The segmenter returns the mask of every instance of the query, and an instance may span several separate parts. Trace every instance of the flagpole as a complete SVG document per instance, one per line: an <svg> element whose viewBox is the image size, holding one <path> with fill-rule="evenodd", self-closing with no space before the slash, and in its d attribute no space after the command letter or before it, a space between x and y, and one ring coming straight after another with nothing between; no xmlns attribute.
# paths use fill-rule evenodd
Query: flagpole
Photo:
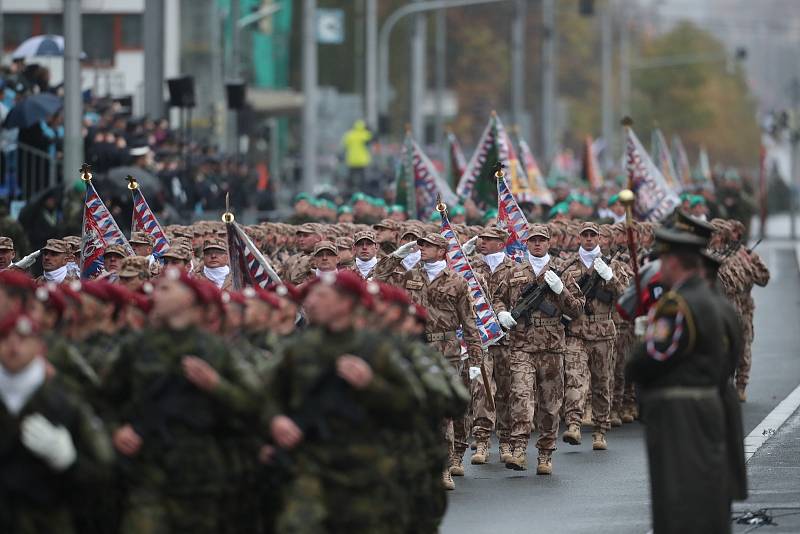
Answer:
<svg viewBox="0 0 800 534"><path fill-rule="evenodd" d="M88 199L89 189L91 186L92 175L91 170L91 165L84 162L80 169L80 177L86 187L86 195L84 201L83 215L81 225L82 240L81 241L81 252L79 270L80 268L81 278L83 277L85 258L85 241L86 237L85 233L87 212L87 204L86 199Z"/></svg>

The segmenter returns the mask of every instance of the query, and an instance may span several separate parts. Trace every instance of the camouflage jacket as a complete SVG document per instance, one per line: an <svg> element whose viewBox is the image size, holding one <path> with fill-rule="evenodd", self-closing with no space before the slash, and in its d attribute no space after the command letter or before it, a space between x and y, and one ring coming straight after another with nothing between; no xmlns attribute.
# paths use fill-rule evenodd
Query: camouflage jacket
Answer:
<svg viewBox="0 0 800 534"><path fill-rule="evenodd" d="M561 277L564 288L558 296L550 290L546 290L543 302L539 309L533 311L529 317L519 319L518 324L510 332L509 341L514 350L529 352L548 351L560 351L564 349L565 337L564 325L560 322L563 314L573 317L578 316L582 311L585 300L570 272L566 271ZM522 293L530 284L545 285L544 276L548 270L558 271L561 264L559 260L551 260L537 277L530 263L526 260L515 266L498 288L494 296L493 304L496 312L509 311L519 303Z"/></svg>
<svg viewBox="0 0 800 534"><path fill-rule="evenodd" d="M482 255L470 256L470 262L474 272L480 276L485 282L483 288L486 293L487 302L493 303L496 294L507 284L507 280L515 268L516 264L512 259L507 256L504 259L496 268L493 273L489 266L484 260ZM498 345L508 345L509 336L505 336L499 341ZM512 306L510 307L506 301L504 309L509 311ZM499 313L499 311L495 306L494 313Z"/></svg>
<svg viewBox="0 0 800 534"><path fill-rule="evenodd" d="M608 282L598 277L596 298L586 298L581 315L576 317L570 316L573 320L566 331L567 335L589 340L599 340L612 339L617 335L612 315L617 297L622 293L627 286L628 279L625 271L618 260L613 260L609 266L612 270L614 276ZM571 265L568 272L576 283L579 284L583 275L590 276L594 273L593 267L587 268L579 257L576 262ZM575 259L574 255L570 260Z"/></svg>

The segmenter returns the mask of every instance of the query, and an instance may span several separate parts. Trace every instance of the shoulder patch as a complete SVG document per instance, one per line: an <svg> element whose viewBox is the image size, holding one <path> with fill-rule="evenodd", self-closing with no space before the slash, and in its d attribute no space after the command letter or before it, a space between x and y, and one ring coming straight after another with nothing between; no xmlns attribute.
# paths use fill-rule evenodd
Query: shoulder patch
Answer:
<svg viewBox="0 0 800 534"><path fill-rule="evenodd" d="M407 280L405 284L405 288L407 289L418 290L423 288L423 284L421 281L411 280Z"/></svg>

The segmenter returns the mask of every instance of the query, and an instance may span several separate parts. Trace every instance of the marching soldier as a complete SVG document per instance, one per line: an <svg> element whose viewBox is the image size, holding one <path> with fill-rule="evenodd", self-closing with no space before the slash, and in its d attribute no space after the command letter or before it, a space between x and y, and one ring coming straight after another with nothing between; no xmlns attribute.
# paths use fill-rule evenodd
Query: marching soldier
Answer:
<svg viewBox="0 0 800 534"><path fill-rule="evenodd" d="M232 280L230 272L229 259L227 244L224 239L218 238L209 238L203 244L203 267L195 272L196 276L211 281L218 289L228 289L232 287Z"/></svg>
<svg viewBox="0 0 800 534"><path fill-rule="evenodd" d="M538 451L537 474L548 475L552 473L552 453L556 448L561 405L564 395L564 372L565 332L561 319L562 315L576 316L582 312L584 299L570 271L556 272L559 262L549 256L550 234L546 225L536 224L531 226L527 243L528 253L524 261L513 269L494 295L494 306L502 326L510 330L509 372L496 374L499 389L507 390L508 399L509 443L512 448L511 458L506 461L506 467L517 470L527 470L527 445L530 438L533 416L530 398L535 383L537 388L536 411L540 436L536 444ZM519 306L533 289L542 294L515 319L509 306Z"/></svg>
<svg viewBox="0 0 800 534"><path fill-rule="evenodd" d="M376 279L385 276L388 280L394 271L411 252L416 245L420 248L421 260L415 267L404 274L402 288L406 290L414 301L424 307L428 313L428 320L426 324L426 340L448 360L458 374L462 374L463 367L457 329L462 329L470 367L481 367L482 353L471 300L466 281L459 275L447 267L446 256L447 242L439 233L430 233L415 242L407 243L390 255L382 266L382 274L376 273ZM463 456L468 446L467 439L466 418L462 417L447 424L452 430L452 439L448 431L447 440L451 453L448 467L443 474L443 483L447 489L455 489L452 475L463 476Z"/></svg>
<svg viewBox="0 0 800 534"><path fill-rule="evenodd" d="M295 285L300 285L321 275L328 272L336 272L338 263L338 250L335 244L329 241L318 241L315 246L310 262L299 262L306 266L306 271L301 271L297 270L293 272L290 282Z"/></svg>
<svg viewBox="0 0 800 534"><path fill-rule="evenodd" d="M104 271L103 278L107 278L111 281L115 281L118 277L118 273L121 263L127 256L127 251L123 245L108 245L104 251L103 258L103 267Z"/></svg>
<svg viewBox="0 0 800 534"><path fill-rule="evenodd" d="M372 226L376 234L376 242L379 246L379 256L382 257L391 253L396 249L398 240L398 227L397 222L392 219L384 219Z"/></svg>
<svg viewBox="0 0 800 534"><path fill-rule="evenodd" d="M374 275L374 269L378 262L377 256L378 252L378 243L374 232L367 230L355 234L353 238L354 243L353 248L353 253L355 257L355 272L361 276L364 280L370 280ZM394 245L391 249L394 250Z"/></svg>
<svg viewBox="0 0 800 534"><path fill-rule="evenodd" d="M566 330L567 340L565 360L565 421L568 427L563 436L565 442L574 445L581 444L581 424L587 392L591 390L591 404L593 428L593 450L607 450L606 434L611 427L612 385L614 350L616 331L612 315L616 299L628 285L623 272L616 261L610 265L602 258L599 243L599 229L596 223L586 222L580 228L580 246L575 260L568 272L578 284L586 301L580 315L570 316L572 320Z"/></svg>
<svg viewBox="0 0 800 534"><path fill-rule="evenodd" d="M145 285L151 279L150 263L147 257L139 256L131 256L123 259L118 272L119 283L128 289L135 292L143 292ZM152 289L151 285L148 289Z"/></svg>
<svg viewBox="0 0 800 534"><path fill-rule="evenodd" d="M338 262L337 269L342 270L346 269L351 270L355 269L355 264L354 243L352 238L344 236L346 237L342 237L336 238L335 242L338 252Z"/></svg>
<svg viewBox="0 0 800 534"><path fill-rule="evenodd" d="M279 273L283 279L291 281L300 277L310 270L310 258L313 254L316 244L323 240L323 236L319 225L315 223L306 223L296 228L295 236L296 244L299 252L288 258L284 264L282 269Z"/></svg>
<svg viewBox="0 0 800 534"><path fill-rule="evenodd" d="M506 462L510 460L512 449L509 439L510 424L508 420L508 389L497 387L493 394L495 410L489 408L483 380L473 380L471 384L473 404L473 423L472 434L476 442L476 449L471 459L472 464L487 464L489 453L489 441L496 422L500 448L501 461ZM479 274L486 283L484 288L487 293L487 299L492 299L502 287L515 267L514 261L506 255L505 251L508 234L504 229L495 226L488 227L477 236L480 240L480 256L472 259L471 264L475 273ZM507 336L488 348L488 355L485 359L485 367L490 383L503 381L506 385L510 371L509 359L510 355ZM496 375L501 372L504 376L501 380Z"/></svg>
<svg viewBox="0 0 800 534"><path fill-rule="evenodd" d="M41 277L37 278L37 282L45 282L58 284L77 279L76 277L68 272L67 262L69 261L71 254L69 245L62 240L58 239L48 239L45 245L42 249L42 259L43 273Z"/></svg>
<svg viewBox="0 0 800 534"><path fill-rule="evenodd" d="M151 236L144 232L133 232L129 241L130 244L133 249L136 256L149 257L153 252L153 240Z"/></svg>
<svg viewBox="0 0 800 534"><path fill-rule="evenodd" d="M0 236L0 271L10 267L16 255L13 240L8 237Z"/></svg>

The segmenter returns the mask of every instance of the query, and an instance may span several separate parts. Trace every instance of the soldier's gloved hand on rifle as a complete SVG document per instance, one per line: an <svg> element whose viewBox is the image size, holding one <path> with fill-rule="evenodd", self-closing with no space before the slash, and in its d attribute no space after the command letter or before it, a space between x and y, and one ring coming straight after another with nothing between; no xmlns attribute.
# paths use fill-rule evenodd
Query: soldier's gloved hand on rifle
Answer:
<svg viewBox="0 0 800 534"><path fill-rule="evenodd" d="M561 294L564 288L563 283L560 278L556 273L549 269L544 276L545 281L553 292L557 295Z"/></svg>
<svg viewBox="0 0 800 534"><path fill-rule="evenodd" d="M60 472L66 470L76 461L77 453L71 436L68 430L62 426L56 426L40 414L33 414L23 420L21 426L21 440L24 446L47 463L53 469Z"/></svg>
<svg viewBox="0 0 800 534"><path fill-rule="evenodd" d="M371 368L368 363L361 358L350 354L346 354L340 356L337 360L337 374L344 380L356 389L362 389L369 385L373 378L373 373Z"/></svg>
<svg viewBox="0 0 800 534"><path fill-rule="evenodd" d="M503 328L510 329L514 327L518 323L513 317L510 312L502 311L497 314L498 320Z"/></svg>
<svg viewBox="0 0 800 534"><path fill-rule="evenodd" d="M469 367L468 370L470 381L476 380L477 378L481 377L481 372L480 367Z"/></svg>
<svg viewBox="0 0 800 534"><path fill-rule="evenodd" d="M593 264L594 268L597 273L603 280L608 281L613 278L613 273L611 269L602 259L598 257L594 260Z"/></svg>
<svg viewBox="0 0 800 534"><path fill-rule="evenodd" d="M122 454L126 456L134 456L140 449L142 445L142 439L136 432L130 424L126 424L118 429L114 434L112 441L115 448Z"/></svg>
<svg viewBox="0 0 800 534"><path fill-rule="evenodd" d="M475 235L474 237L465 242L462 246L462 249L465 255L469 255L473 253L476 247L477 241L479 237Z"/></svg>
<svg viewBox="0 0 800 534"><path fill-rule="evenodd" d="M206 391L212 391L219 383L219 375L216 370L203 360L195 356L186 355L182 360L182 365L184 374L188 381L200 389Z"/></svg>
<svg viewBox="0 0 800 534"><path fill-rule="evenodd" d="M303 440L303 432L289 417L282 415L278 415L271 420L270 425L270 432L277 445L284 449L291 449L298 445Z"/></svg>
<svg viewBox="0 0 800 534"><path fill-rule="evenodd" d="M406 257L413 252L415 247L418 246L416 242L412 241L403 245L397 249L392 253L392 256L402 259Z"/></svg>

